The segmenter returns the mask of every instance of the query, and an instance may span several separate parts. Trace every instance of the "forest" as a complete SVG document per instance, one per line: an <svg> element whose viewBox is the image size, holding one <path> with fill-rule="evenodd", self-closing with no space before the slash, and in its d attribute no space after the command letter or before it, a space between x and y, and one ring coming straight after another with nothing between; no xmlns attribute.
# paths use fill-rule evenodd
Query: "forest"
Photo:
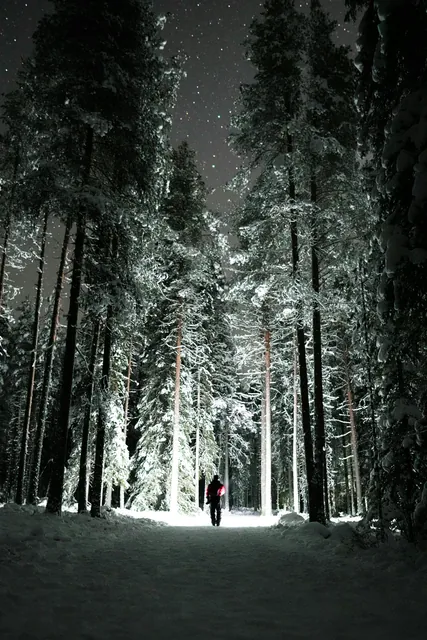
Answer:
<svg viewBox="0 0 427 640"><path fill-rule="evenodd" d="M46 504L46 512L59 515L64 506L77 503L79 512L101 517L103 506L190 513L203 509L205 482L219 472L227 488L225 508L249 508L267 515L282 510L308 513L309 520L324 523L337 514L357 515L380 535L391 528L413 543L427 534L427 48L426 3L415 0L344 0L349 20L358 21L357 54L336 43L334 22L318 0L311 0L309 13L302 13L293 0L266 0L241 49L254 68L254 82L241 86L230 127L229 142L242 164L228 188L239 197L227 211L212 211L207 204L209 190L202 180L194 151L185 141L174 149L170 141L174 107L185 70L185 59L165 57L162 33L166 18L155 15L148 0L52 0L52 11L42 18L34 35L34 54L24 61L14 90L3 97L0 148L0 502ZM48 239L54 237L57 249L53 260L47 260Z"/></svg>

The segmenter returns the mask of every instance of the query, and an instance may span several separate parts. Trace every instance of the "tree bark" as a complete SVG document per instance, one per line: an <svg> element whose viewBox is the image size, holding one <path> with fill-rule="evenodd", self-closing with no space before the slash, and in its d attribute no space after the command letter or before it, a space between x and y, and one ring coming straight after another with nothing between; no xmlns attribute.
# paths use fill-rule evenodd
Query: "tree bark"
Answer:
<svg viewBox="0 0 427 640"><path fill-rule="evenodd" d="M315 424L315 468L314 481L316 485L316 492L319 496L318 513L318 521L325 525L325 508L327 500L326 461L326 448L325 435L324 412L322 358L321 323L321 316L318 296L320 292L319 263L318 253L317 224L314 211L312 215L312 240L311 253L312 263L313 319L313 345L314 367L314 402ZM314 207L317 203L317 188L316 177L312 174L311 183L311 201Z"/></svg>
<svg viewBox="0 0 427 640"><path fill-rule="evenodd" d="M57 334L59 325L60 315L60 305L64 281L66 261L71 230L71 216L68 216L66 223L56 284L54 302L52 314L49 338L45 361L43 382L35 437L33 462L30 474L28 497L29 503L36 504L39 490L39 485L40 469L48 407Z"/></svg>
<svg viewBox="0 0 427 640"><path fill-rule="evenodd" d="M301 417L304 440L304 446L308 492L308 508L310 521L321 521L321 506L323 490L319 495L318 487L314 481L314 469L313 444L311 426L307 369L304 325L302 314L303 309L301 300L298 300L296 307L297 319L296 324L300 382L301 410ZM299 263L298 230L296 220L292 219L290 224L292 255L292 269L294 282L297 278ZM289 169L289 195L291 204L296 202L296 186L292 163ZM292 134L287 134L287 141L288 153L293 154L293 141Z"/></svg>
<svg viewBox="0 0 427 640"><path fill-rule="evenodd" d="M272 510L272 473L271 450L271 369L271 332L268 330L265 331L265 502L263 512L263 516L271 516Z"/></svg>
<svg viewBox="0 0 427 640"><path fill-rule="evenodd" d="M363 499L361 485L360 468L358 452L357 434L355 416L353 402L353 394L352 392L349 374L347 356L346 359L346 372L347 394L351 434L351 444L353 459L353 471L355 480L356 488L357 512L358 514L362 514L364 510L363 505Z"/></svg>
<svg viewBox="0 0 427 640"><path fill-rule="evenodd" d="M293 504L294 512L299 513L300 509L299 484L298 477L298 364L297 351L296 336L295 336L294 359L294 383L293 396L294 400L293 413L293 448L292 469L293 491Z"/></svg>
<svg viewBox="0 0 427 640"><path fill-rule="evenodd" d="M78 494L78 513L87 513L87 500L89 484L88 462L89 460L89 438L95 380L95 371L98 353L100 326L100 321L98 317L94 322L93 327L92 341L90 358L88 376L88 383L86 391L86 404L83 424L80 456Z"/></svg>
<svg viewBox="0 0 427 640"><path fill-rule="evenodd" d="M43 222L41 244L39 260L38 276L32 336L30 365L30 369L27 387L25 410L24 415L18 472L16 498L16 502L22 506L24 500L25 487L27 464L28 444L33 403L37 356L40 327L40 318L42 299L42 294L45 264L45 258L49 213L49 209L46 205Z"/></svg>
<svg viewBox="0 0 427 640"><path fill-rule="evenodd" d="M107 315L104 334L104 341L102 375L100 384L101 394L101 405L98 411L97 430L96 434L95 455L91 509L91 517L101 517L101 512L103 485L103 480L105 449L106 421L106 410L105 403L107 403L110 386L110 379L112 348L113 316L113 305L110 303L107 310ZM113 237L111 250L108 251L109 256L113 261L116 259L118 250L118 240L116 234ZM107 501L109 496L111 482L108 483L107 490Z"/></svg>
<svg viewBox="0 0 427 640"><path fill-rule="evenodd" d="M124 440L126 444L127 432L127 425L129 408L130 392L131 383L132 365L133 345L131 340L129 355L127 373L126 393L124 409ZM121 484L119 488L120 495L119 502L120 508L123 509L125 504L125 487Z"/></svg>
<svg viewBox="0 0 427 640"><path fill-rule="evenodd" d="M266 465L266 443L265 432L266 422L265 399L265 394L262 399L261 412L261 444L260 451L261 455L260 474L260 498L261 514L264 514L266 501L266 471L265 473Z"/></svg>
<svg viewBox="0 0 427 640"><path fill-rule="evenodd" d="M226 511L230 511L230 485L229 462L229 441L228 424L225 430L225 449L224 472L224 483L226 491L224 498L224 507Z"/></svg>
<svg viewBox="0 0 427 640"><path fill-rule="evenodd" d="M86 240L86 205L81 204L78 216L75 243L75 252L71 285L63 370L57 423L56 428L53 463L46 512L60 515L62 508L64 477L64 471L66 460L70 410L71 406L75 356L76 352L77 331L85 240ZM90 176L93 151L93 129L88 126L86 138L84 157L83 186L87 186Z"/></svg>
<svg viewBox="0 0 427 640"><path fill-rule="evenodd" d="M182 333L182 306L179 312L177 332L176 366L175 377L174 421L172 447L172 461L170 499L170 509L171 513L178 513L178 498L179 476L180 438L180 398L181 376Z"/></svg>
<svg viewBox="0 0 427 640"><path fill-rule="evenodd" d="M196 509L200 508L199 485L199 478L200 456L200 421L201 399L201 371L199 365L197 376L197 407L196 426L195 449L195 505Z"/></svg>

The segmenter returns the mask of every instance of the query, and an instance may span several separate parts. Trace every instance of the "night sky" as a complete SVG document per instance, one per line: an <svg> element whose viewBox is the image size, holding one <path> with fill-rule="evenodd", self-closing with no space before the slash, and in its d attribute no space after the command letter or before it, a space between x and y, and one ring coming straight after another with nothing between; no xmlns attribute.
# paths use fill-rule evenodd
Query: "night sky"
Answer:
<svg viewBox="0 0 427 640"><path fill-rule="evenodd" d="M164 54L171 55L182 49L188 57L186 69L188 75L182 84L174 118L173 143L185 140L196 150L200 170L209 187L216 189L210 199L210 205L224 208L229 197L221 188L233 175L238 165L238 161L228 148L227 141L229 119L241 83L251 81L251 67L244 59L244 50L241 46L253 17L263 5L259 0L154 0L154 10L159 13L169 12L173 14L164 32L168 44ZM14 79L22 57L31 54L31 36L43 11L49 7L49 0L0 0L0 92L4 93L13 88ZM339 23L337 38L341 43L354 44L354 38L347 25L343 23L344 0L323 0L331 14ZM307 6L310 2L301 0L301 6Z"/></svg>

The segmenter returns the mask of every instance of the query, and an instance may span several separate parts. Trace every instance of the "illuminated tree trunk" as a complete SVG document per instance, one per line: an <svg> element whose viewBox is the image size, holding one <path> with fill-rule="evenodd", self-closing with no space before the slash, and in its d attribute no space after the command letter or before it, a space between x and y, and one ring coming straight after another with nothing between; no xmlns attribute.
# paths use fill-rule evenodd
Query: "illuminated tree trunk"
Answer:
<svg viewBox="0 0 427 640"><path fill-rule="evenodd" d="M100 321L98 317L94 322L93 329L90 359L88 373L88 382L86 390L86 403L83 424L80 456L78 494L78 513L87 513L87 503L89 487L89 440L90 428L95 380L95 371L98 353L99 338L100 330Z"/></svg>
<svg viewBox="0 0 427 640"><path fill-rule="evenodd" d="M95 450L95 455L93 481L91 507L91 517L101 517L101 511L103 488L103 477L105 457L105 439L107 423L107 410L106 405L109 400L110 378L112 350L113 326L113 308L111 302L108 306L104 334L102 373L100 384L101 398L101 405L98 410ZM113 263L117 257L118 247L118 240L115 234L112 239L111 248L109 247L107 251L107 256ZM112 485L110 480L107 485L106 498L106 502L107 506L111 507L111 501Z"/></svg>
<svg viewBox="0 0 427 640"><path fill-rule="evenodd" d="M41 245L39 260L38 275L38 279L36 293L35 312L33 324L31 348L30 370L27 387L25 410L22 431L22 436L18 472L16 498L16 502L22 505L24 501L25 484L27 467L27 463L28 445L33 404L38 345L40 328L40 319L45 261L45 257L49 211L48 207L46 207L43 223Z"/></svg>
<svg viewBox="0 0 427 640"><path fill-rule="evenodd" d="M30 476L28 496L28 501L32 504L36 504L39 488L40 467L43 448L43 444L48 408L56 343L60 317L60 305L63 287L68 248L71 229L71 217L69 216L66 223L55 290L54 302L51 321L49 339L44 367L44 373L37 424L34 447L33 460Z"/></svg>
<svg viewBox="0 0 427 640"><path fill-rule="evenodd" d="M267 329L265 332L265 466L265 500L263 510L263 516L271 516L272 510L272 490L271 486L272 480L271 455L271 403L270 399L271 393L271 332Z"/></svg>
<svg viewBox="0 0 427 640"><path fill-rule="evenodd" d="M351 443L353 466L353 471L356 489L357 514L362 514L364 510L363 507L363 499L361 486L360 467L359 462L358 449L356 425L353 402L353 396L350 381L347 363L346 361L347 394L347 397L349 412L351 435Z"/></svg>
<svg viewBox="0 0 427 640"><path fill-rule="evenodd" d="M130 392L131 383L132 365L133 345L131 341L129 355L127 373L126 394L125 398L124 411L124 423L123 427L124 431L124 441L126 444L127 432L127 425L129 408ZM119 504L121 509L123 509L125 504L125 487L121 484L119 489L120 493L120 499Z"/></svg>
<svg viewBox="0 0 427 640"><path fill-rule="evenodd" d="M68 315L64 359L58 415L56 426L52 473L49 488L46 512L60 515L62 506L64 479L64 469L66 460L69 423L72 395L75 356L76 352L77 332L84 253L84 248L86 237L86 205L81 204L77 222L73 268L70 291L69 311ZM85 149L83 162L84 166L82 183L84 187L88 183L91 170L93 150L93 129L88 126L86 136Z"/></svg>
<svg viewBox="0 0 427 640"><path fill-rule="evenodd" d="M293 508L296 513L299 513L300 509L299 487L298 472L298 369L297 350L297 346L295 343L294 354L294 380L293 397L294 401L293 408L293 447L292 468L293 490Z"/></svg>
<svg viewBox="0 0 427 640"><path fill-rule="evenodd" d="M261 509L261 513L264 514L266 499L266 488L265 484L266 478L265 468L266 458L266 449L265 426L266 422L265 401L265 395L262 399L261 410L261 464L260 485L261 499L260 503Z"/></svg>
<svg viewBox="0 0 427 640"><path fill-rule="evenodd" d="M180 433L180 397L181 375L182 336L182 308L179 313L178 321L177 336L176 361L175 384L174 417L172 448L171 492L170 495L170 510L173 514L178 512L178 495L179 481Z"/></svg>
<svg viewBox="0 0 427 640"><path fill-rule="evenodd" d="M229 489L230 485L229 470L229 441L228 424L225 429L225 449L224 472L224 483L226 491L224 498L224 506L225 510L229 511L230 507L230 494Z"/></svg>
<svg viewBox="0 0 427 640"><path fill-rule="evenodd" d="M200 365L198 369L197 380L197 408L196 427L195 450L195 506L198 510L200 501L199 494L199 478L200 456L200 422L201 400L201 376Z"/></svg>

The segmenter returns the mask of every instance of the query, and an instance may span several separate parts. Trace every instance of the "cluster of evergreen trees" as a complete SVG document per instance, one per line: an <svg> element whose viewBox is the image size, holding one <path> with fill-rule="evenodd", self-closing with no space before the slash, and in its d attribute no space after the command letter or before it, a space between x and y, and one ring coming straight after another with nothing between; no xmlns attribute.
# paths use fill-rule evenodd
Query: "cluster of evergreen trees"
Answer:
<svg viewBox="0 0 427 640"><path fill-rule="evenodd" d="M0 488L2 499L34 503L47 496L47 512L59 514L64 503L78 502L78 511L100 516L103 503L145 509L193 510L202 504L204 479L219 469L229 489L226 506L253 507L268 515L274 507L308 511L311 520L322 522L339 512L360 513L371 526L400 528L411 541L424 533L427 518L426 285L427 236L424 219L427 197L427 15L422 3L412 0L346 0L350 19L362 13L355 70L349 50L336 44L335 26L318 0L311 0L309 14L299 12L293 0L268 0L251 26L245 50L256 71L253 83L243 86L232 124L231 144L246 161L234 183L242 202L225 220L234 242L225 243L220 221L206 209L207 190L197 170L194 154L185 143L173 150L170 145L171 114L181 75L179 61L164 59L160 34L163 23L145 0L105 1L52 0L52 12L43 17L34 36L34 55L24 63L15 91L4 97L0 190L3 239L0 272ZM21 300L13 279L36 257L35 296ZM50 237L63 237L58 253L56 283L50 292L45 270Z"/></svg>

